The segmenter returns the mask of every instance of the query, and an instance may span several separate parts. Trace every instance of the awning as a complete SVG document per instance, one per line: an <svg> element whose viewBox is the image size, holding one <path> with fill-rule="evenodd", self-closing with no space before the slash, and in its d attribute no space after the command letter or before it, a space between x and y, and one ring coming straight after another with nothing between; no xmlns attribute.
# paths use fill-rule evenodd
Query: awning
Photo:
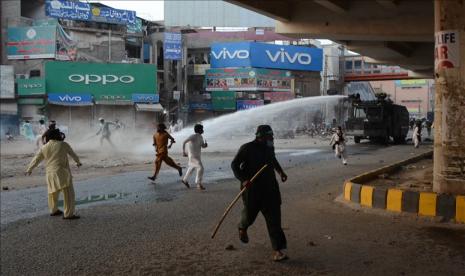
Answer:
<svg viewBox="0 0 465 276"><path fill-rule="evenodd" d="M164 109L161 104L143 104L137 103L135 104L137 112L138 111L156 112L162 112Z"/></svg>

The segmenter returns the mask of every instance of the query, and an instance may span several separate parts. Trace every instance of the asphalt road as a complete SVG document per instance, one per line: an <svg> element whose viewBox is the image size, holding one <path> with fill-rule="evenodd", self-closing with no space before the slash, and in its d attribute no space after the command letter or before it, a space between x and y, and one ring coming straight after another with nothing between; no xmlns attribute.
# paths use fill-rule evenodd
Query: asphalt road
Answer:
<svg viewBox="0 0 465 276"><path fill-rule="evenodd" d="M146 181L147 172L135 172L92 179L76 183L77 198L81 203L76 207L82 219L74 221L64 221L46 214L46 192L44 187L1 193L1 271L3 275L92 275L96 274L127 275L306 275L312 274L341 275L462 275L465 270L465 227L410 216L354 209L334 201L341 192L343 180L365 171L426 151L426 147L416 150L409 146L380 147L367 144L350 146L349 166L343 166L326 148L310 150L295 149L277 150L279 160L289 174L289 181L281 185L283 226L288 239L289 262L279 264L271 262L271 248L263 218L259 217L249 231L250 244L242 245L237 238L237 225L241 203L236 206L228 217L214 240L209 239L212 229L226 207L238 191L238 182L233 180L229 166L232 154L216 154L205 158L207 191L187 190L180 183L175 171L164 170L160 177L160 182L154 185ZM224 250L230 244L235 250Z"/></svg>

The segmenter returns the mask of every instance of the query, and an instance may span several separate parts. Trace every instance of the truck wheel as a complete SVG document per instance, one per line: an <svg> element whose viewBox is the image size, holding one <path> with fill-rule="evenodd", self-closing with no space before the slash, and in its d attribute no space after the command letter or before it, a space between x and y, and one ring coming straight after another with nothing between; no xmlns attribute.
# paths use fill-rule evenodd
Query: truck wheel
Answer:
<svg viewBox="0 0 465 276"><path fill-rule="evenodd" d="M361 138L358 136L354 136L354 142L358 144L359 143L360 143Z"/></svg>

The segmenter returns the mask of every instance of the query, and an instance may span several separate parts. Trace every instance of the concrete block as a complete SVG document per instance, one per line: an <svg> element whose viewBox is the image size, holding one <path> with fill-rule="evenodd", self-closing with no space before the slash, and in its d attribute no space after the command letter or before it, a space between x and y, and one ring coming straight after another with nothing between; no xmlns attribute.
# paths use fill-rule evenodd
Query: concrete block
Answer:
<svg viewBox="0 0 465 276"><path fill-rule="evenodd" d="M392 211L397 212L401 212L402 210L402 191L397 189L388 189L387 196L386 209Z"/></svg>
<svg viewBox="0 0 465 276"><path fill-rule="evenodd" d="M436 207L436 214L437 216L441 216L449 220L455 217L456 210L456 203L455 205L456 200L454 196L451 195L441 194L437 196Z"/></svg>
<svg viewBox="0 0 465 276"><path fill-rule="evenodd" d="M361 205L369 207L372 207L373 203L373 192L374 188L375 187L363 185L361 189L360 202Z"/></svg>
<svg viewBox="0 0 465 276"><path fill-rule="evenodd" d="M426 216L436 216L437 195L436 193L426 193L422 192L421 194L420 192L419 205L419 209L418 213L421 215Z"/></svg>
<svg viewBox="0 0 465 276"><path fill-rule="evenodd" d="M403 191L402 196L402 201L401 210L405 212L418 213L419 199L419 194L418 192L410 191Z"/></svg>
<svg viewBox="0 0 465 276"><path fill-rule="evenodd" d="M351 182L346 182L344 186L344 199L348 201L350 201L350 197L352 184Z"/></svg>
<svg viewBox="0 0 465 276"><path fill-rule="evenodd" d="M465 223L465 196L457 196L456 199L456 221L461 223Z"/></svg>
<svg viewBox="0 0 465 276"><path fill-rule="evenodd" d="M360 203L360 194L362 185L358 184L352 183L351 194L351 202Z"/></svg>
<svg viewBox="0 0 465 276"><path fill-rule="evenodd" d="M373 199L372 206L375 208L386 209L387 194L387 190L385 189L383 189L375 188L373 192Z"/></svg>

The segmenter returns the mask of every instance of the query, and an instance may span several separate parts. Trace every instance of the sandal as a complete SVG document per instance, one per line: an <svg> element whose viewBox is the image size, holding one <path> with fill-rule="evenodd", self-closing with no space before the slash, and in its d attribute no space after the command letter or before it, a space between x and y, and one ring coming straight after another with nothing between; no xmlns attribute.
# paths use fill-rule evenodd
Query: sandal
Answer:
<svg viewBox="0 0 465 276"><path fill-rule="evenodd" d="M197 189L201 190L205 190L205 187L203 185L199 184L197 185Z"/></svg>
<svg viewBox="0 0 465 276"><path fill-rule="evenodd" d="M240 229L238 230L239 232L239 239L242 241L240 242L247 243L249 242L248 234L247 236L247 231L244 229Z"/></svg>
<svg viewBox="0 0 465 276"><path fill-rule="evenodd" d="M288 260L289 259L287 255L281 252L278 254L273 255L273 258L272 258L274 262L280 262L286 260Z"/></svg>
<svg viewBox="0 0 465 276"><path fill-rule="evenodd" d="M50 216L58 216L63 214L64 213L60 210L58 210L50 214Z"/></svg>

